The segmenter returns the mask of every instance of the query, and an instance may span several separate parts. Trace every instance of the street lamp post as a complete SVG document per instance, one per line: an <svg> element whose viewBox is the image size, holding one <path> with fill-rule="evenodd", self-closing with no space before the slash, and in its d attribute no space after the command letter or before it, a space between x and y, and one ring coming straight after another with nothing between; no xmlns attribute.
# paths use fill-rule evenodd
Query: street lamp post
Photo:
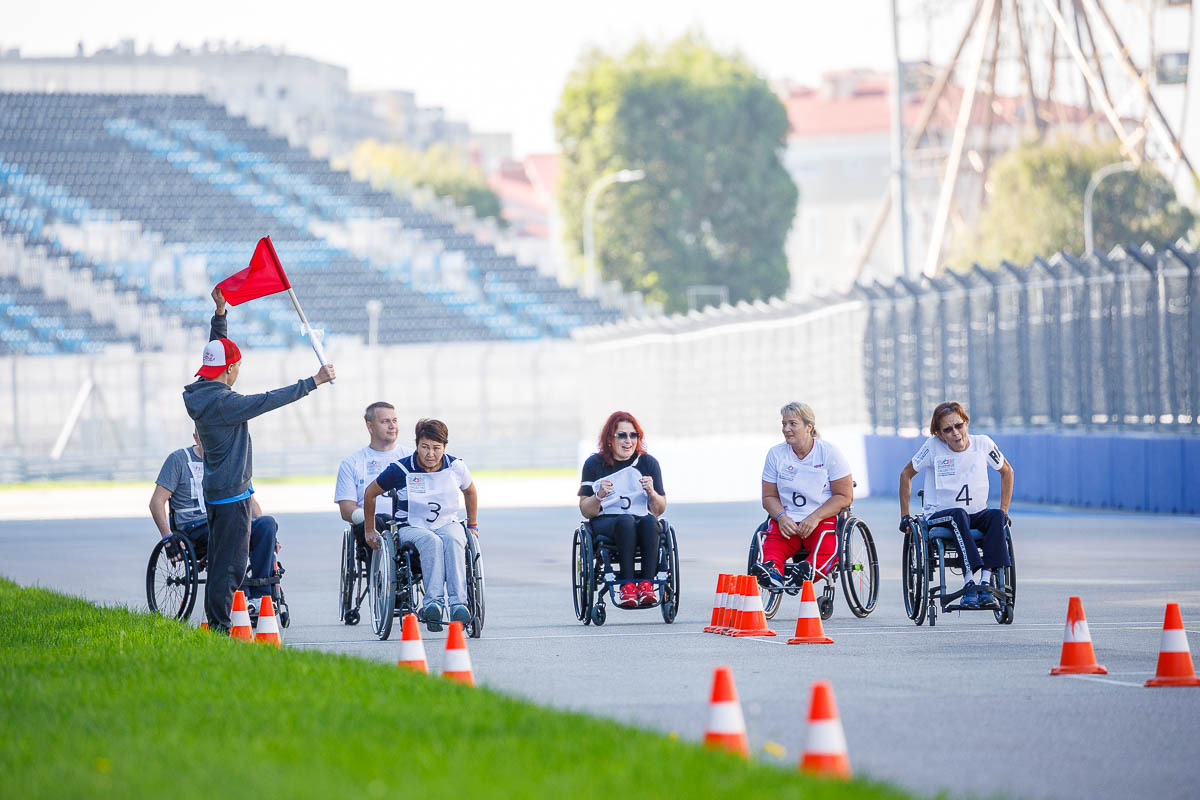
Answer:
<svg viewBox="0 0 1200 800"><path fill-rule="evenodd" d="M1139 169L1138 165L1129 161L1125 161L1104 166L1095 171L1092 175L1085 191L1084 204L1084 223L1085 255L1092 255L1094 248L1093 211L1092 207L1094 194L1098 186L1105 178L1120 172L1133 172Z"/></svg>
<svg viewBox="0 0 1200 800"><path fill-rule="evenodd" d="M627 183L642 180L645 176L645 171L639 170L622 170L601 176L589 188L585 196L583 211L583 244L585 265L583 292L584 296L595 296L597 287L597 279L595 259L594 222L596 199L600 192L614 183Z"/></svg>

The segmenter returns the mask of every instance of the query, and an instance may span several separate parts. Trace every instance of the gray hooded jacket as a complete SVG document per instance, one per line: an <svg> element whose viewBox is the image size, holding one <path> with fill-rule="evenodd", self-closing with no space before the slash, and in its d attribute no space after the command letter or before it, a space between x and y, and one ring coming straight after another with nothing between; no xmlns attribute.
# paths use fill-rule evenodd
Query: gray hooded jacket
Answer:
<svg viewBox="0 0 1200 800"><path fill-rule="evenodd" d="M247 423L250 419L300 399L317 388L314 379L309 376L291 386L253 395L241 395L222 383L201 378L185 387L183 397L188 414L195 421L195 428L203 448L205 465L203 488L206 501L211 502L238 496L250 489L252 474L252 445ZM209 341L226 336L227 324L224 315L213 315Z"/></svg>

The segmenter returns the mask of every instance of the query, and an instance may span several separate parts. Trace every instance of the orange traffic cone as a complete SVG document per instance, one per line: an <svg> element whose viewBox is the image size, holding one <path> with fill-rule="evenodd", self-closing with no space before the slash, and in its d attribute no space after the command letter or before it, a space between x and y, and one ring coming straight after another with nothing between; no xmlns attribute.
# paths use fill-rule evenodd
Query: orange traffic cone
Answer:
<svg viewBox="0 0 1200 800"><path fill-rule="evenodd" d="M726 600L728 589L728 582L732 575L726 574L719 574L710 624L702 630L706 633L714 633L719 632L721 617L725 607Z"/></svg>
<svg viewBox="0 0 1200 800"><path fill-rule="evenodd" d="M743 714L737 695L731 671L728 666L719 666L715 669L710 699L710 719L703 739L705 748L727 750L748 757L749 751Z"/></svg>
<svg viewBox="0 0 1200 800"><path fill-rule="evenodd" d="M419 622L415 614L409 613L404 616L402 626L402 634L399 655L398 666L426 674L429 673L424 646L421 637L419 629Z"/></svg>
<svg viewBox="0 0 1200 800"><path fill-rule="evenodd" d="M472 669L461 622L454 621L450 623L449 634L446 642L445 655L442 677L472 686L475 685Z"/></svg>
<svg viewBox="0 0 1200 800"><path fill-rule="evenodd" d="M742 609L740 628L731 634L736 637L753 636L775 636L776 634L767 627L765 615L757 581L753 576L746 575L741 577Z"/></svg>
<svg viewBox="0 0 1200 800"><path fill-rule="evenodd" d="M244 595L240 589L234 593L231 612L231 625L229 634L231 638L247 641L253 641L253 633Z"/></svg>
<svg viewBox="0 0 1200 800"><path fill-rule="evenodd" d="M202 621L200 624L199 629L206 631L210 630L209 629L209 625L207 621Z"/></svg>
<svg viewBox="0 0 1200 800"><path fill-rule="evenodd" d="M812 686L810 706L806 736L805 750L799 764L800 770L807 773L834 777L849 778L851 774L843 728L836 707L832 686L828 681L817 681Z"/></svg>
<svg viewBox="0 0 1200 800"><path fill-rule="evenodd" d="M1107 669L1096 662L1089 630L1080 597L1072 595L1069 599L1068 611L1059 666L1050 671L1051 675L1070 674L1107 674Z"/></svg>
<svg viewBox="0 0 1200 800"><path fill-rule="evenodd" d="M264 595L261 599L259 618L255 636L257 642L272 644L277 648L281 648L281 639L278 622L275 612L271 595Z"/></svg>
<svg viewBox="0 0 1200 800"><path fill-rule="evenodd" d="M718 632L723 635L731 635L740 628L740 623L744 599L740 590L741 580L744 576L735 574L731 576L727 594L727 609L722 627Z"/></svg>
<svg viewBox="0 0 1200 800"><path fill-rule="evenodd" d="M1145 687L1182 686L1200 686L1200 680L1196 677L1188 643L1182 621L1178 603L1168 603L1166 609L1163 630L1161 635L1159 655L1155 677L1146 681Z"/></svg>
<svg viewBox="0 0 1200 800"><path fill-rule="evenodd" d="M813 586L811 580L805 580L802 588L800 610L794 636L788 640L787 644L825 644L834 643L833 639L825 635Z"/></svg>

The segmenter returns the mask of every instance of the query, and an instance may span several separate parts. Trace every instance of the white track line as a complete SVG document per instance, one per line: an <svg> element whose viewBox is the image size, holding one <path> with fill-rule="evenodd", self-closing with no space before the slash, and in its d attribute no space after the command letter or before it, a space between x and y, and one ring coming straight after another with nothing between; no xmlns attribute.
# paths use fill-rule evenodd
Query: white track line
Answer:
<svg viewBox="0 0 1200 800"><path fill-rule="evenodd" d="M1136 683L1132 682L1115 680L1094 675L1063 675L1054 677L1064 677L1116 685L1139 688L1143 688L1143 683Z"/></svg>

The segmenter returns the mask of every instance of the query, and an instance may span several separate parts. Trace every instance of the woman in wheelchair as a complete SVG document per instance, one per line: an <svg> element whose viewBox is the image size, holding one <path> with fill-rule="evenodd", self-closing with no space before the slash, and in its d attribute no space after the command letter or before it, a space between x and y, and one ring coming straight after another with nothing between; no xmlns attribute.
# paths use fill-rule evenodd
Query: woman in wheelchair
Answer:
<svg viewBox="0 0 1200 800"><path fill-rule="evenodd" d="M837 556L837 514L852 503L854 483L848 463L837 448L819 437L812 408L806 404L791 402L781 408L783 442L771 448L767 453L762 474L762 506L771 518L762 548L763 567L771 584L778 588L784 585L783 570L788 559L802 551L808 553L801 565L800 580L812 579L815 569L826 573Z"/></svg>
<svg viewBox="0 0 1200 800"><path fill-rule="evenodd" d="M449 430L443 421L422 418L415 426L416 449L414 453L388 466L367 488L364 495L364 536L368 546L378 551L380 544L375 519L376 499L385 492L397 490L396 517L405 519L398 531L399 544L411 543L416 547L420 560L426 599L419 616L431 631L441 631L443 598L448 600L450 619L468 625L472 618L468 605L466 567L467 532L459 518L461 491L466 511L466 528L478 535L477 514L478 498L471 474L463 461L445 453Z"/></svg>
<svg viewBox="0 0 1200 800"><path fill-rule="evenodd" d="M909 511L913 477L922 471L926 472L923 496L923 513L930 524L948 526L953 532L958 551L964 558L964 588L960 603L963 608L991 607L996 602L988 586L992 571L1012 566L1006 541L1006 529L1015 473L994 442L986 435L969 433L969 417L961 404L949 400L938 405L932 414L929 437L901 472L899 491L902 532L909 532L912 521ZM1000 509L986 508L989 490L988 468L998 471L1001 477ZM971 536L972 527L982 532L982 560Z"/></svg>
<svg viewBox="0 0 1200 800"><path fill-rule="evenodd" d="M617 549L619 561L618 576L621 586L617 604L626 608L653 605L657 600L654 580L658 566L659 532L656 518L664 513L667 506L659 462L645 451L644 433L636 419L628 412L618 411L610 415L601 431L597 452L588 457L582 468L579 508L584 517L591 521L593 536L611 540ZM635 554L639 548L642 556L640 575L634 575Z"/></svg>

